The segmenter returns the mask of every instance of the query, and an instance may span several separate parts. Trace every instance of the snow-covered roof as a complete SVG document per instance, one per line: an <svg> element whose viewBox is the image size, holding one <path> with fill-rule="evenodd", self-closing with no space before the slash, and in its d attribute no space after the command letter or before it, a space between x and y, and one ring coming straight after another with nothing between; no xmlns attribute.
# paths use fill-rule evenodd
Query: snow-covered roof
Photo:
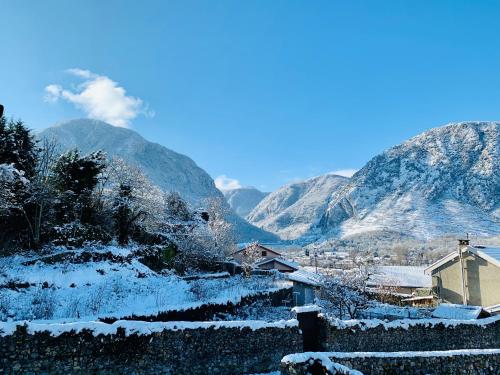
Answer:
<svg viewBox="0 0 500 375"><path fill-rule="evenodd" d="M468 246L465 251L468 251L496 266L500 268L500 247L482 246L477 245L475 246ZM442 258L425 269L425 273L431 275L432 271L453 260L458 256L458 251L455 251Z"/></svg>
<svg viewBox="0 0 500 375"><path fill-rule="evenodd" d="M374 285L407 287L426 288L430 288L432 285L432 280L431 276L424 273L425 267L409 266L382 266L377 268L376 273L370 277L369 285Z"/></svg>
<svg viewBox="0 0 500 375"><path fill-rule="evenodd" d="M243 247L233 252L232 255L245 251L247 249L254 247L260 248L266 251L272 252L273 253L279 256L281 256L281 253L257 243L258 244L250 244Z"/></svg>
<svg viewBox="0 0 500 375"><path fill-rule="evenodd" d="M450 319L471 320L477 319L483 310L482 306L475 306L452 304L441 304L433 311L432 316L436 318L446 319Z"/></svg>
<svg viewBox="0 0 500 375"><path fill-rule="evenodd" d="M485 308L484 309L491 314L495 315L496 314L500 313L500 304L496 304L496 305L489 306Z"/></svg>
<svg viewBox="0 0 500 375"><path fill-rule="evenodd" d="M256 262L255 265L255 266L259 266L272 262L277 262L294 269L297 270L298 270L299 266L299 264L295 262L281 258L270 258L268 259L264 259Z"/></svg>
<svg viewBox="0 0 500 375"><path fill-rule="evenodd" d="M500 267L500 247L496 247L474 246L469 246L468 249L469 250L473 253L480 257L497 266L498 267Z"/></svg>
<svg viewBox="0 0 500 375"><path fill-rule="evenodd" d="M298 270L288 275L289 280L290 280L314 286L319 286L321 283L321 279L320 275L302 270Z"/></svg>

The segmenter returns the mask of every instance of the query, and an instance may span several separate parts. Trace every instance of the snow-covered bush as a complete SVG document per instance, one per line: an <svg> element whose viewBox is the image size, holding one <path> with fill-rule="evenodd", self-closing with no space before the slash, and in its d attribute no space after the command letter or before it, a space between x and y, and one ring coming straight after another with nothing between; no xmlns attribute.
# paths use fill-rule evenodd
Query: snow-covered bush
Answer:
<svg viewBox="0 0 500 375"><path fill-rule="evenodd" d="M190 291L193 295L195 301L205 301L211 299L215 297L219 291L214 289L210 287L210 285L206 283L206 281L202 279L197 279L199 280L194 280L190 282Z"/></svg>
<svg viewBox="0 0 500 375"><path fill-rule="evenodd" d="M39 288L33 297L32 303L32 307L31 312L34 319L50 319L53 317L55 310L55 303L56 303L53 290L50 288Z"/></svg>
<svg viewBox="0 0 500 375"><path fill-rule="evenodd" d="M87 305L90 312L94 315L98 315L105 304L107 290L107 284L102 284L93 290L93 292L88 296Z"/></svg>
<svg viewBox="0 0 500 375"><path fill-rule="evenodd" d="M11 310L11 302L9 297L5 294L0 294L0 321L4 321L8 319L10 308Z"/></svg>

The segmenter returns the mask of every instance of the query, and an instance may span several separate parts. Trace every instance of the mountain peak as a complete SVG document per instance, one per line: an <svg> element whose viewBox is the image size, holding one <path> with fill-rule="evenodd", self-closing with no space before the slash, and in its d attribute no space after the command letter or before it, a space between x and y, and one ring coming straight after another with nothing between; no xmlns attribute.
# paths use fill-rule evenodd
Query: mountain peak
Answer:
<svg viewBox="0 0 500 375"><path fill-rule="evenodd" d="M324 232L334 232L345 235L366 231L395 230L426 238L440 235L470 232L478 234L500 234L499 220L500 216L498 193L500 189L500 163L499 154L500 122L460 122L429 130L387 150L369 161L352 179L346 187L333 196L318 226Z"/></svg>
<svg viewBox="0 0 500 375"><path fill-rule="evenodd" d="M56 139L65 150L77 148L86 153L98 150L104 150L110 157L117 156L138 167L158 186L165 192L177 192L194 207L199 207L205 204L207 198L218 198L223 199L223 194L216 188L213 179L191 159L186 156L173 151L159 144L148 141L136 132L130 129L116 127L101 121L86 119L79 119L60 123L39 133L41 137ZM275 241L275 236L260 229L252 226L232 212L228 218L234 225L238 239L242 241L261 240Z"/></svg>

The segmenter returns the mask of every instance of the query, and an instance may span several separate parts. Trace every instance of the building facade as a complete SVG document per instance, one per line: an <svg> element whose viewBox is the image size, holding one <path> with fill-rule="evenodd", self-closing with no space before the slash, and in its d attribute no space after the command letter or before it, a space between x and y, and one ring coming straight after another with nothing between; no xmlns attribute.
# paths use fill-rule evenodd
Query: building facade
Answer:
<svg viewBox="0 0 500 375"><path fill-rule="evenodd" d="M466 240L462 240L458 251L450 254L443 258L426 269L425 272L432 276L432 287L435 294L444 301L449 303L469 305L482 306L486 308L500 304L500 248L492 247L470 246Z"/></svg>

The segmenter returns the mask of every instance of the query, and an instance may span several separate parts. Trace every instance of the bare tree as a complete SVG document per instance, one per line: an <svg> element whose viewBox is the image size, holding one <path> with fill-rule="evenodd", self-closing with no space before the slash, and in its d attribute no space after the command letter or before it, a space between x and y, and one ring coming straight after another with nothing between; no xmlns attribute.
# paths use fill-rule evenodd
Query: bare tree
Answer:
<svg viewBox="0 0 500 375"><path fill-rule="evenodd" d="M253 242L247 246L241 254L241 264L243 271L246 276L250 276L254 268L255 264L258 260L262 258L261 248L259 248L259 242Z"/></svg>
<svg viewBox="0 0 500 375"><path fill-rule="evenodd" d="M117 226L122 238L121 243L126 244L128 241L128 233L134 225L140 225L149 231L153 232L160 229L165 218L166 204L164 194L157 186L153 185L147 176L137 167L129 165L122 159L115 158L111 162L106 173L105 182L100 190L104 196L106 196L105 200L110 208L118 222Z"/></svg>
<svg viewBox="0 0 500 375"><path fill-rule="evenodd" d="M34 177L31 182L31 187L32 193L30 197L30 201L34 205L33 218L28 218L28 221L32 221L32 235L35 248L40 244L43 222L48 210L51 206L54 198L54 190L50 180L52 175L52 167L57 159L59 148L58 144L55 139L50 139L44 138L38 154L38 159Z"/></svg>
<svg viewBox="0 0 500 375"><path fill-rule="evenodd" d="M324 303L326 308L336 312L341 320L346 312L352 319L356 318L360 310L368 306L369 298L367 288L369 278L372 274L372 268L364 264L358 264L355 268L348 270L343 270L337 273L331 273L323 276L320 288L320 298Z"/></svg>
<svg viewBox="0 0 500 375"><path fill-rule="evenodd" d="M236 248L232 224L227 221L227 218L229 214L229 208L222 198L211 198L207 200L206 208L208 215L208 226L212 236L214 249L221 257L225 257L231 254Z"/></svg>

